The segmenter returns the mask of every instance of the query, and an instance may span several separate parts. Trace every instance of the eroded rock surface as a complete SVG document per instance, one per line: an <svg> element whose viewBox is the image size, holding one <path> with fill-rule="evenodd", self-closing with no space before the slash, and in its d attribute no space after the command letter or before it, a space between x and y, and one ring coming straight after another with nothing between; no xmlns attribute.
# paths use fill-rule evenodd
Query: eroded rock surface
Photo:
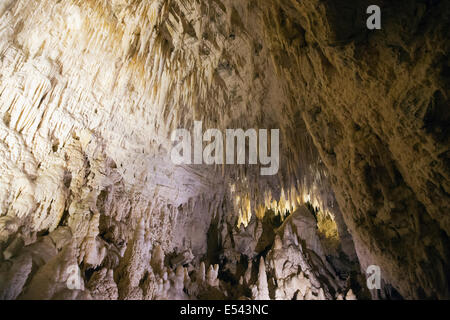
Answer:
<svg viewBox="0 0 450 320"><path fill-rule="evenodd" d="M0 6L0 299L226 299L343 299L368 298L363 274L368 265L380 265L384 288L372 297L388 297L391 289L405 298L449 298L449 258L450 207L448 117L449 67L448 55L449 1L379 1L383 11L383 30L374 32L365 28L367 1L283 0L279 1L55 0L2 0ZM280 171L275 177L260 177L259 168L248 166L175 166L170 160L170 133L177 128L191 129L195 120L202 120L205 128L281 128ZM320 231L320 217L328 217L339 244L330 249Z"/></svg>

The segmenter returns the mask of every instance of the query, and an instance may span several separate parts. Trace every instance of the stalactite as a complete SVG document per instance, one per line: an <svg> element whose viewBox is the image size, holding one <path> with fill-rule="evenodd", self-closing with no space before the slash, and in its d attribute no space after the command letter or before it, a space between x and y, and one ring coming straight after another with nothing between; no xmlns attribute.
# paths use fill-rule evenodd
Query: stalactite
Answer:
<svg viewBox="0 0 450 320"><path fill-rule="evenodd" d="M386 269L383 285L394 285L406 297L449 297L448 288L439 287L449 276L442 270L435 278L427 269L448 270L448 180L445 107L447 87L443 79L448 69L440 53L448 51L448 44L441 40L442 26L438 19L428 23L427 14L445 16L449 7L443 2L416 12L424 17L404 21L426 27L418 41L394 36L404 28L391 21L394 37L385 39L346 33L352 18L344 19L343 28L337 26L331 5L316 0L251 2L236 0L217 1L57 0L5 0L0 2L0 298L156 299L223 298L350 300L368 296L365 290L348 287L355 274L376 262ZM170 158L172 131L179 128L190 130L196 121L202 121L205 128L281 129L280 170L274 176L260 176L261 165L174 165ZM71 269L76 276L77 288L67 285ZM239 284L230 289L226 277ZM350 8L343 14L357 16Z"/></svg>

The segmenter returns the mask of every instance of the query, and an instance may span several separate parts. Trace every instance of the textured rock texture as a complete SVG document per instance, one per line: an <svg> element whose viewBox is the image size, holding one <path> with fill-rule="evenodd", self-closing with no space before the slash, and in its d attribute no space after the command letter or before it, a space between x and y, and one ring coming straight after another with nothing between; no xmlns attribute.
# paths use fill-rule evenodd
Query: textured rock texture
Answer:
<svg viewBox="0 0 450 320"><path fill-rule="evenodd" d="M364 29L365 20L359 20L367 5L367 1L280 1L280 5L274 5L266 18L278 71L287 82L290 94L295 98L294 110L300 110L303 119L330 173L330 178L347 225L353 235L362 266L375 263L383 267L386 279L391 283L407 298L448 298L450 278L449 241L450 227L448 214L450 203L449 190L449 87L449 42L446 34L449 26L449 4L445 1L382 1L383 17L383 31L373 32Z"/></svg>
<svg viewBox="0 0 450 320"><path fill-rule="evenodd" d="M450 208L448 117L449 67L448 55L449 1L378 1L383 11L383 31L368 31L365 27L367 1L315 0L246 1L238 0L113 0L0 0L0 299L180 299L193 298L350 299L367 297L361 273L371 264L380 265L385 289L373 297L389 297L390 287L406 298L449 298ZM205 128L281 128L281 170L276 177L259 177L259 168L252 166L174 166L169 159L171 132L177 128L191 129L194 121L202 120ZM328 248L317 227L322 216L336 224L340 242L337 248Z"/></svg>

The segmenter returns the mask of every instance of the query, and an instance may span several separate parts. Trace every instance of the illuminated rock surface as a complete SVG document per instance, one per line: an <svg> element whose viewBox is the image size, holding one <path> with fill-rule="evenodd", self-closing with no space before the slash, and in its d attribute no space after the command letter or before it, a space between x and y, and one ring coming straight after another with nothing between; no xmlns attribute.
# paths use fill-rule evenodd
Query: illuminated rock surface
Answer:
<svg viewBox="0 0 450 320"><path fill-rule="evenodd" d="M0 253L0 299L342 299L369 298L363 273L370 264L382 269L383 288L374 298L450 298L449 285L450 183L448 121L449 64L448 57L449 3L445 1L384 1L383 31L372 32L365 29L367 1L254 1L232 0L207 1L127 0L1 0L0 5ZM261 177L257 166L174 166L170 160L170 133L177 128L191 129L195 120L201 120L207 128L281 128L281 169L277 176Z"/></svg>

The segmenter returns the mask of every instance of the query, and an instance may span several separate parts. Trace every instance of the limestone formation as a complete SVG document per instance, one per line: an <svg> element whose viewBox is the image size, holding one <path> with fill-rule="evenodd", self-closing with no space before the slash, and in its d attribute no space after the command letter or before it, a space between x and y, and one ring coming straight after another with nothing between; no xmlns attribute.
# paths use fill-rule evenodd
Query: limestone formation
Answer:
<svg viewBox="0 0 450 320"><path fill-rule="evenodd" d="M382 0L382 30L367 30L366 19L370 1L304 0L180 0L0 0L0 299L251 299L324 300L450 298L450 242L449 59L450 2L446 1ZM270 177L260 175L262 165L177 165L171 161L171 133L179 128L193 132L195 121L202 121L204 129L280 129L279 173ZM374 290L366 287L366 269L372 264L380 267L383 287Z"/></svg>

